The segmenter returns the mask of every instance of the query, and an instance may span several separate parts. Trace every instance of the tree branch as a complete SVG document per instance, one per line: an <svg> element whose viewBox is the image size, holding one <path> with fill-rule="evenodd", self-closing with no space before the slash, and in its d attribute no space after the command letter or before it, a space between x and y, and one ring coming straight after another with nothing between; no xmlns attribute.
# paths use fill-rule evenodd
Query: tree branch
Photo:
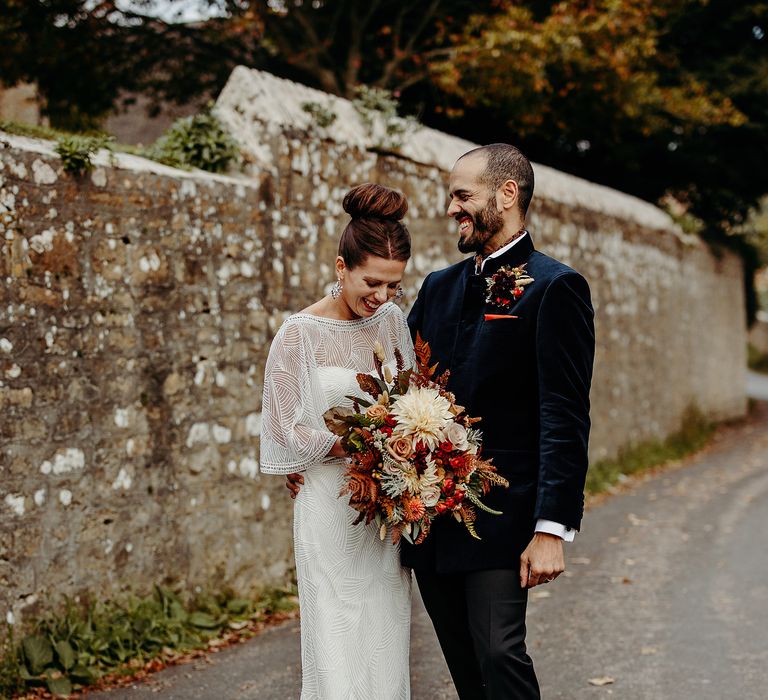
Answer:
<svg viewBox="0 0 768 700"><path fill-rule="evenodd" d="M300 53L295 53L296 41L291 39L282 29L279 25L280 20L270 23L268 34L278 46L287 63L307 72L317 78L322 89L333 94L342 94L342 85L333 71L322 64L319 58L320 54L328 57L327 42L322 42L306 18L297 13L298 23L309 40L314 46Z"/></svg>
<svg viewBox="0 0 768 700"><path fill-rule="evenodd" d="M429 23L433 18L440 4L441 0L432 0L428 10L422 15L419 23L402 50L396 45L393 46L393 54L391 59L386 63L381 77L378 82L381 86L388 86L391 82L396 70L406 58L410 58L413 55L416 42ZM402 21L406 10L403 10L398 17L398 26ZM396 42L399 44L399 29Z"/></svg>

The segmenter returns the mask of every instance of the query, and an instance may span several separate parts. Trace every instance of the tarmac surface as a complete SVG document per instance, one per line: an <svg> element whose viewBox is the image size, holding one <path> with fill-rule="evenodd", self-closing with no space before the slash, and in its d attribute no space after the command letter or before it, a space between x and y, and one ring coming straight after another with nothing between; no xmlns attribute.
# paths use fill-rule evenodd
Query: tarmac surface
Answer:
<svg viewBox="0 0 768 700"><path fill-rule="evenodd" d="M586 700L609 696L623 700L766 700L768 693L768 403L758 402L748 422L719 430L710 447L680 463L626 484L591 506L575 542L566 546L567 570L555 583L531 591L528 618L528 643L540 680L543 699ZM300 697L299 622L292 621L269 630L247 642L196 661L159 672L139 685L87 695L94 700L285 700ZM414 600L411 655L413 700L457 700L427 615L416 593ZM768 402L768 377L749 373L749 394Z"/></svg>

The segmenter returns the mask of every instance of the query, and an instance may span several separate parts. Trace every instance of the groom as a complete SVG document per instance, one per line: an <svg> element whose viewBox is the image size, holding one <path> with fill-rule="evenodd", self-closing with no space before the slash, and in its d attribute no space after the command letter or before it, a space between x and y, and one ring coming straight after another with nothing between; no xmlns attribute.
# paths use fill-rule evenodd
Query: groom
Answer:
<svg viewBox="0 0 768 700"><path fill-rule="evenodd" d="M563 540L572 540L582 517L589 428L589 394L594 353L593 311L587 281L571 268L535 250L524 222L535 184L530 162L517 148L506 144L493 144L470 151L460 158L451 172L448 215L458 223L459 250L475 256L427 276L408 319L414 338L417 330L432 348L432 361L451 371L447 387L472 416L482 416L483 453L511 483L508 489L493 488L484 501L504 515L496 516L479 511L475 528L482 540L473 539L462 525L451 519L436 519L426 540L416 547L402 543L402 562L412 567L461 700L503 700L540 698L538 682L525 646L527 589L555 579L564 569ZM534 280L515 290L513 268L521 268ZM488 293L488 282L497 283L492 293Z"/></svg>

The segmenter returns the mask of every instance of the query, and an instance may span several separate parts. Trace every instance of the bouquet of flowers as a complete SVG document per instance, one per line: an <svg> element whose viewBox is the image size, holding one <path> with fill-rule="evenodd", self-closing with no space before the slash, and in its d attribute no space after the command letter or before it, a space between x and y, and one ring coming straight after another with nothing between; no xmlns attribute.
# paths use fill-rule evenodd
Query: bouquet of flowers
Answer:
<svg viewBox="0 0 768 700"><path fill-rule="evenodd" d="M473 537L480 539L474 527L478 508L496 515L502 514L482 504L481 498L493 485L508 486L507 482L490 462L480 458L481 432L472 426L481 419L468 416L463 406L457 405L455 396L445 388L449 375L447 371L434 379L438 365L430 366L430 346L418 336L415 348L418 366L406 369L401 354L396 350L396 373L385 367L383 350L378 344L374 352L375 374L357 374L360 389L371 399L350 396L354 409L332 408L324 416L328 428L341 437L343 446L351 457L340 496L349 494L350 504L360 514L354 524L375 522L379 525L381 538L385 539L388 529L395 544L401 537L412 543L420 544L429 532L433 518L446 513L464 524Z"/></svg>

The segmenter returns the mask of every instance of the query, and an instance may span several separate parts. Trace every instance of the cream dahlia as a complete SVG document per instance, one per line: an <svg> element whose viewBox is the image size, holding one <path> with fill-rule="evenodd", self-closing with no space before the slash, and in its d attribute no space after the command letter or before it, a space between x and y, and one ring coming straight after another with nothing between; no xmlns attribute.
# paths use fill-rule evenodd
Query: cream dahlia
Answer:
<svg viewBox="0 0 768 700"><path fill-rule="evenodd" d="M406 436L412 438L414 446L419 439L431 450L435 448L443 438L444 429L453 422L450 407L450 402L435 389L424 387L420 388L412 388L404 395L400 396L390 409L398 424L393 431L393 436Z"/></svg>

